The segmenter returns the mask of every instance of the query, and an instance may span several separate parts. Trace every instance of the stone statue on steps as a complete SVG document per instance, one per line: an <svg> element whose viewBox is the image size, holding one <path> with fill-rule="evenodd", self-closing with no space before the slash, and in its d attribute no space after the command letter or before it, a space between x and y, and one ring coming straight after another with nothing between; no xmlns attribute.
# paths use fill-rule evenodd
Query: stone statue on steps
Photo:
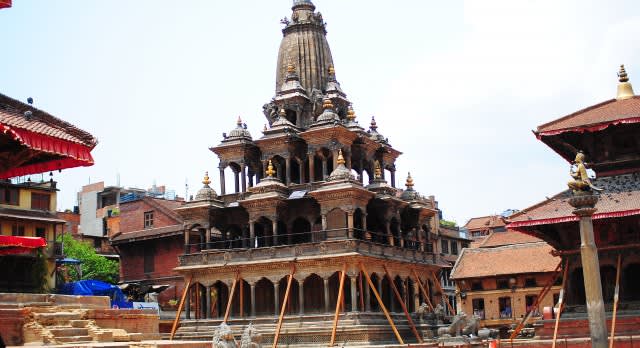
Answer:
<svg viewBox="0 0 640 348"><path fill-rule="evenodd" d="M438 329L438 336L451 336L472 335L472 334L477 336L478 332L479 326L478 318L474 315L468 316L466 313L462 312L453 317L451 324L447 327L442 327Z"/></svg>
<svg viewBox="0 0 640 348"><path fill-rule="evenodd" d="M253 326L251 322L245 329L242 335L240 347L243 348L261 348L261 342L262 338L260 333Z"/></svg>
<svg viewBox="0 0 640 348"><path fill-rule="evenodd" d="M237 348L237 344L234 337L230 327L226 323L222 322L216 329L214 333L212 345L213 348Z"/></svg>

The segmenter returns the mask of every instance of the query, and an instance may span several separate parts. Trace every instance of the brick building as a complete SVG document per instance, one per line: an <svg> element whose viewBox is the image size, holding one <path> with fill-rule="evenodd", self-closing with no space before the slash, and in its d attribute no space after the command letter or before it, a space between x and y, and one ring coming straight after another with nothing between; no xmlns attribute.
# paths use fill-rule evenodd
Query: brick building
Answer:
<svg viewBox="0 0 640 348"><path fill-rule="evenodd" d="M467 234L467 238L471 239L475 242L481 242L484 238L490 234L495 231L500 232L505 232L507 223L506 220L503 216L499 215L489 215L491 216L476 217L469 219L465 225L464 224L464 229Z"/></svg>
<svg viewBox="0 0 640 348"><path fill-rule="evenodd" d="M532 308L542 288L556 277L560 258L550 254L553 248L540 239L515 231L504 232L493 232L487 236L478 248L470 248L464 249L452 271L451 277L455 282L458 290L459 310L480 317L482 325L489 327L506 328L520 320L529 310L533 311L534 317L540 317L543 307L552 307L560 291L560 285L551 286L550 296L546 296L538 308Z"/></svg>

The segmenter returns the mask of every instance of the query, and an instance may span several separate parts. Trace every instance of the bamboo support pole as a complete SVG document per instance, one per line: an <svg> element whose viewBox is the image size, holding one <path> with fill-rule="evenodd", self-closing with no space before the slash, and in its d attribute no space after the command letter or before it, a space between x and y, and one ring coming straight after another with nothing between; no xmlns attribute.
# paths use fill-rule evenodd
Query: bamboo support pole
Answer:
<svg viewBox="0 0 640 348"><path fill-rule="evenodd" d="M185 284L185 286L179 305L176 315L176 317L172 326L170 337L170 340L173 340L178 324L180 317L180 315L184 305L193 276L191 275L189 279Z"/></svg>
<svg viewBox="0 0 640 348"><path fill-rule="evenodd" d="M227 304L224 317L222 322L226 323L230 314L230 312L232 304L236 286L239 279L239 273L236 273L236 276L233 283L232 284L231 290L229 293L228 303Z"/></svg>
<svg viewBox="0 0 640 348"><path fill-rule="evenodd" d="M416 269L411 269L416 282L417 282L425 300L431 311L435 310L434 309L434 308L429 297L428 293L425 289L421 279L420 278L417 274L415 270Z"/></svg>
<svg viewBox="0 0 640 348"><path fill-rule="evenodd" d="M416 337L418 343L423 343L422 338L418 332L412 319L408 311L403 299L398 290L393 279L392 278L387 268L384 264L383 267L386 276L390 284L395 295L403 310L411 329L413 333Z"/></svg>
<svg viewBox="0 0 640 348"><path fill-rule="evenodd" d="M562 311L564 304L564 296L569 264L569 258L567 258L564 265L562 285L559 298L558 305L558 312L556 318L554 329L552 348L556 347L557 334L559 325L559 322Z"/></svg>
<svg viewBox="0 0 640 348"><path fill-rule="evenodd" d="M344 306L343 302L344 294L344 284L346 273L347 264L345 263L342 270L340 278L338 294L332 330L331 338L329 346L330 347L334 346L335 342L337 326L340 310L341 305Z"/></svg>
<svg viewBox="0 0 640 348"><path fill-rule="evenodd" d="M295 265L292 265L290 273L288 278L287 285L285 293L283 300L276 330L274 338L273 346L271 347L276 348L278 342L284 316L285 311L286 313L287 304L289 303L289 299L290 291L294 273L295 273Z"/></svg>
<svg viewBox="0 0 640 348"><path fill-rule="evenodd" d="M436 276L434 271L430 271L434 281L434 283L438 289L438 290L445 301L446 305L449 310L450 315L456 315L455 311L451 305L448 298L444 292L444 291L437 277Z"/></svg>
<svg viewBox="0 0 640 348"><path fill-rule="evenodd" d="M611 335L609 344L609 348L614 348L615 333L617 310L619 298L619 284L621 268L621 254L618 254L617 260L616 281L614 295L614 299L612 319L611 326Z"/></svg>
<svg viewBox="0 0 640 348"><path fill-rule="evenodd" d="M538 307L540 303L546 296L557 279L561 273L562 262L560 262L554 271L553 276L541 290L536 297L536 301L534 303L531 307L531 310L527 310L526 314L517 326L513 331L509 339L512 341L517 336L524 326L529 319L534 309Z"/></svg>
<svg viewBox="0 0 640 348"><path fill-rule="evenodd" d="M371 280L369 276L363 263L360 263L360 267L362 271L366 278L369 285L386 317L388 321L391 326L394 333L400 344L404 345L404 342L398 331L383 302L380 295L376 289L376 287Z"/></svg>

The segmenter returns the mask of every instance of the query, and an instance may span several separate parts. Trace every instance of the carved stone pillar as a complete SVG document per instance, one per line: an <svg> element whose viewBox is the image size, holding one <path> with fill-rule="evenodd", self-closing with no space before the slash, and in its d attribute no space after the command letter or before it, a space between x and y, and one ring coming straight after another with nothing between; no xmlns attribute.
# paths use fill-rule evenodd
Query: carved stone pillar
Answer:
<svg viewBox="0 0 640 348"><path fill-rule="evenodd" d="M371 307L370 294L371 290L368 281L363 280L364 295L365 311L367 312L371 312ZM362 276L364 277L364 273Z"/></svg>
<svg viewBox="0 0 640 348"><path fill-rule="evenodd" d="M367 237L367 214L363 212L362 217L363 234L363 238L366 239L370 239L368 238Z"/></svg>
<svg viewBox="0 0 640 348"><path fill-rule="evenodd" d="M210 249L211 247L211 229L206 229L204 230L205 236L205 244L204 248L206 249Z"/></svg>
<svg viewBox="0 0 640 348"><path fill-rule="evenodd" d="M277 282L274 282L274 304L275 312L274 314L277 318L279 315L280 310L279 295L279 281L275 281Z"/></svg>
<svg viewBox="0 0 640 348"><path fill-rule="evenodd" d="M420 292L419 286L417 282L412 282L413 290L413 294L414 308L417 310L420 306L421 305L419 300L420 296L419 295L419 290Z"/></svg>
<svg viewBox="0 0 640 348"><path fill-rule="evenodd" d="M349 211L348 213L347 211L347 222L348 234L348 238L354 238L354 224L353 215L354 215L353 211Z"/></svg>
<svg viewBox="0 0 640 348"><path fill-rule="evenodd" d="M250 172L248 172L248 186L249 188L253 187L253 179L254 173Z"/></svg>
<svg viewBox="0 0 640 348"><path fill-rule="evenodd" d="M314 153L308 153L309 165L309 182L311 183L315 181L315 166L314 162L315 158Z"/></svg>
<svg viewBox="0 0 640 348"><path fill-rule="evenodd" d="M302 315L304 314L304 281L302 278L299 282L299 314Z"/></svg>
<svg viewBox="0 0 640 348"><path fill-rule="evenodd" d="M305 181L305 170L304 161L297 159L295 160L298 162L299 172L299 184L303 184Z"/></svg>
<svg viewBox="0 0 640 348"><path fill-rule="evenodd" d="M212 298L211 294L212 286L208 286L206 287L205 306L205 313L204 318L207 319L211 318L211 314Z"/></svg>
<svg viewBox="0 0 640 348"><path fill-rule="evenodd" d="M352 307L351 310L352 312L356 312L358 311L358 307L357 286L357 273L355 274L350 276L351 284L350 283L351 297L351 303Z"/></svg>
<svg viewBox="0 0 640 348"><path fill-rule="evenodd" d="M241 174L242 192L246 192L246 187L247 189L246 182L246 166L243 162L241 165L241 171L240 169Z"/></svg>
<svg viewBox="0 0 640 348"><path fill-rule="evenodd" d="M396 180L395 176L396 172L395 169L390 171L391 177L391 185L394 189L396 186Z"/></svg>
<svg viewBox="0 0 640 348"><path fill-rule="evenodd" d="M235 193L239 193L240 191L240 181L239 172L235 171L234 172L234 177L235 189Z"/></svg>
<svg viewBox="0 0 640 348"><path fill-rule="evenodd" d="M324 311L325 313L329 313L329 279L327 278L323 278L324 286Z"/></svg>
<svg viewBox="0 0 640 348"><path fill-rule="evenodd" d="M377 285L378 294L379 294L381 298L383 298L382 287L382 277L378 277L376 287ZM379 310L382 311L382 309Z"/></svg>
<svg viewBox="0 0 640 348"><path fill-rule="evenodd" d="M277 230L278 228L277 219L275 216L272 221L272 245L275 246L276 246L278 242Z"/></svg>
<svg viewBox="0 0 640 348"><path fill-rule="evenodd" d="M351 152L346 152L345 154L344 152L345 161L345 165L350 171L352 168L352 163Z"/></svg>
<svg viewBox="0 0 640 348"><path fill-rule="evenodd" d="M191 301L190 296L191 298L191 288L192 290L191 286L187 291L187 295L185 301L185 318L187 319L191 319L191 312L190 307Z"/></svg>
<svg viewBox="0 0 640 348"><path fill-rule="evenodd" d="M250 290L251 308L250 306L251 311L250 315L251 317L255 317L256 315L256 303L255 288L256 284L255 282L251 282L250 285Z"/></svg>
<svg viewBox="0 0 640 348"><path fill-rule="evenodd" d="M189 254L190 252L190 230L186 228L185 227L184 234L184 254Z"/></svg>
<svg viewBox="0 0 640 348"><path fill-rule="evenodd" d="M327 160L326 158L322 158L322 180L325 181L328 175L327 170Z"/></svg>
<svg viewBox="0 0 640 348"><path fill-rule="evenodd" d="M220 174L220 181L221 195L225 195L226 194L225 177L225 168L221 167L219 168ZM185 198L186 200L186 197Z"/></svg>
<svg viewBox="0 0 640 348"><path fill-rule="evenodd" d="M388 243L389 245L393 246L395 245L394 241L394 237L391 232L390 227L390 222L385 222L385 227Z"/></svg>
<svg viewBox="0 0 640 348"><path fill-rule="evenodd" d="M249 248L255 248L255 224L254 226L255 222L251 220L249 222Z"/></svg>
<svg viewBox="0 0 640 348"><path fill-rule="evenodd" d="M285 184L287 185L291 184L291 161L290 157L286 157L288 158L285 158L285 173L286 171Z"/></svg>
<svg viewBox="0 0 640 348"><path fill-rule="evenodd" d="M360 167L359 173L360 177L359 178L360 183L364 184L363 179L363 174L365 171L364 164L364 160L365 159L361 158L359 160L359 169ZM370 182L366 183L369 184Z"/></svg>

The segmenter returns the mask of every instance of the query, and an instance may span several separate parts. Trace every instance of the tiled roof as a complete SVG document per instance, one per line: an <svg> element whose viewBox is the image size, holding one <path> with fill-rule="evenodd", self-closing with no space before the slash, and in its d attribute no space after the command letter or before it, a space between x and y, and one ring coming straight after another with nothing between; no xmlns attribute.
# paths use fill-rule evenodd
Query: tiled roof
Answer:
<svg viewBox="0 0 640 348"><path fill-rule="evenodd" d="M122 233L115 236L110 241L114 244L120 244L120 243L138 240L142 240L165 237L182 233L184 229L182 225L173 225L169 226L161 227L130 232Z"/></svg>
<svg viewBox="0 0 640 348"><path fill-rule="evenodd" d="M465 225L464 227L470 230L484 229L491 228L502 227L506 225L503 217L499 215L490 215L492 216L487 216L471 218Z"/></svg>
<svg viewBox="0 0 640 348"><path fill-rule="evenodd" d="M55 214L47 211L34 210L28 209L1 208L0 208L0 217L4 218L17 219L22 219L26 220L39 221L59 223L65 223L66 221L58 218Z"/></svg>
<svg viewBox="0 0 640 348"><path fill-rule="evenodd" d="M621 100L613 99L594 105L548 123L541 125L537 128L537 134L554 133L563 131L577 131L581 128L594 126L602 124L606 124L618 121L632 119L639 119L634 122L640 122L640 96L635 96L631 98Z"/></svg>
<svg viewBox="0 0 640 348"><path fill-rule="evenodd" d="M640 172L615 176L605 177L592 180L595 186L601 187L605 190L600 193L593 219L598 219L640 214ZM511 216L509 228L517 229L527 226L549 224L573 221L579 220L572 212L574 208L568 204L568 200L572 195L569 189L531 207L525 209Z"/></svg>
<svg viewBox="0 0 640 348"><path fill-rule="evenodd" d="M508 230L504 232L493 232L488 236L480 243L478 247L485 248L489 248L508 245L533 243L542 242L542 240L538 238L519 232L511 230Z"/></svg>
<svg viewBox="0 0 640 348"><path fill-rule="evenodd" d="M0 93L0 123L12 128L16 128L25 130L63 140L83 145L93 149L97 143L97 139L90 134L72 125L30 105L18 101ZM24 114L27 110L32 112L31 119L27 119Z"/></svg>
<svg viewBox="0 0 640 348"><path fill-rule="evenodd" d="M453 279L477 278L484 277L501 276L515 274L538 273L553 272L560 261L560 257L553 256L549 253L554 249L545 242L539 242L537 243L529 243L487 248L464 249L452 271L451 277Z"/></svg>

